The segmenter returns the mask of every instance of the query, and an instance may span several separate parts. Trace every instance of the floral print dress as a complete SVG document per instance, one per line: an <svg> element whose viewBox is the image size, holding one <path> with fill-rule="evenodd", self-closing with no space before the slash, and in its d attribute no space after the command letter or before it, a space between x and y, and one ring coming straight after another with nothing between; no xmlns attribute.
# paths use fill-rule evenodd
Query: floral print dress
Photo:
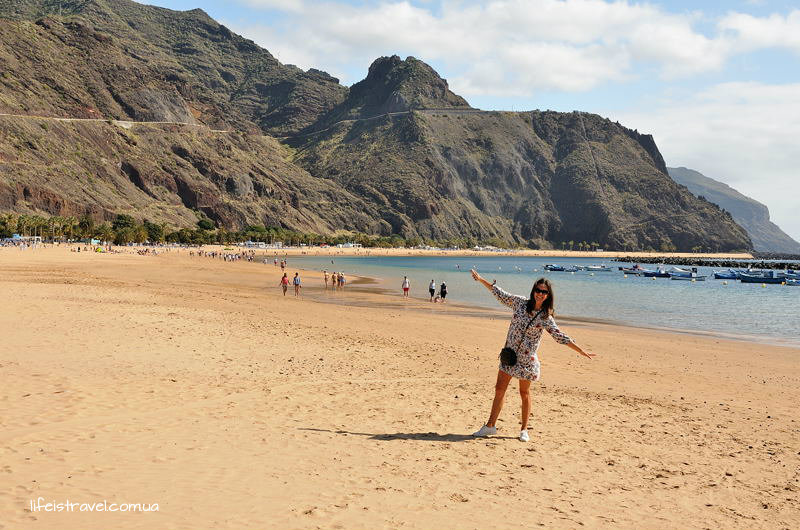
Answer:
<svg viewBox="0 0 800 530"><path fill-rule="evenodd" d="M538 381L540 377L540 363L537 352L540 344L543 330L547 330L556 341L561 344L568 344L573 342L571 338L559 330L553 317L542 313L531 315L526 312L527 298L507 293L495 285L492 289L492 293L500 302L512 308L513 314L504 346L512 348L517 352L517 365L509 366L500 363L499 369L507 374L517 378L533 381Z"/></svg>

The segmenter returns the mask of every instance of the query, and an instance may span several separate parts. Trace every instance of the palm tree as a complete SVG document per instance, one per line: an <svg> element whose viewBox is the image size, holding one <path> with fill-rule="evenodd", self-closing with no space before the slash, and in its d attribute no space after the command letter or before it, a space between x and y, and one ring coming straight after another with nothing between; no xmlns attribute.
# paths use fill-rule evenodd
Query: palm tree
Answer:
<svg viewBox="0 0 800 530"><path fill-rule="evenodd" d="M114 240L115 235L114 231L108 223L104 223L98 227L97 227L94 233L99 239L105 242L110 242Z"/></svg>
<svg viewBox="0 0 800 530"><path fill-rule="evenodd" d="M9 213L4 216L4 223L8 231L13 234L17 232L18 228L19 215L14 213Z"/></svg>
<svg viewBox="0 0 800 530"><path fill-rule="evenodd" d="M74 231L78 226L78 222L77 218L73 216L65 217L65 230L69 235L69 240L72 240L74 237Z"/></svg>

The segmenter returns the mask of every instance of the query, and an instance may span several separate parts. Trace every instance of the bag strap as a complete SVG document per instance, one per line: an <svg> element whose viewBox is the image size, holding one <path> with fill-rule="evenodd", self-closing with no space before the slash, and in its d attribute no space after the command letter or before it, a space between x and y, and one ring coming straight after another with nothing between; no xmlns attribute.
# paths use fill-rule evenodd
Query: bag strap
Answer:
<svg viewBox="0 0 800 530"><path fill-rule="evenodd" d="M524 336L526 335L527 331L532 324L539 316L544 310L545 309L541 309L532 317L526 326L522 334L521 333L521 338L518 347L522 345L522 341L524 340Z"/></svg>

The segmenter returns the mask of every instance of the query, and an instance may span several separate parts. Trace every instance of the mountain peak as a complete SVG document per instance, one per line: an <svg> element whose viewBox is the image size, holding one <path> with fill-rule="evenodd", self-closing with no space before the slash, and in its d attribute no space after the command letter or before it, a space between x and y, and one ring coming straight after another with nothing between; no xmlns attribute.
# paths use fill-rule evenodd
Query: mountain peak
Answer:
<svg viewBox="0 0 800 530"><path fill-rule="evenodd" d="M403 60L397 55L378 57L370 66L367 77L351 87L348 97L339 110L338 115L348 114L352 117L365 117L394 112L403 112L414 109L425 108L471 108L466 100L450 91L446 80L440 77L438 73L426 63L410 56Z"/></svg>

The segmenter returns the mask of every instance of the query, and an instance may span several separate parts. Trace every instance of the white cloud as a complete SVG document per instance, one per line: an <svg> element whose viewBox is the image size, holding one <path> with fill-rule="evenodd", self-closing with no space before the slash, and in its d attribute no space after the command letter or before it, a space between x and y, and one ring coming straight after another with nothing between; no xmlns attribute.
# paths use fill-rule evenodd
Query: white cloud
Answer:
<svg viewBox="0 0 800 530"><path fill-rule="evenodd" d="M800 192L796 191L800 170L797 163L800 156L800 84L770 85L758 83L727 83L714 86L687 98L678 97L664 101L652 108L636 112L614 113L612 117L626 125L654 135L657 144L668 165L688 167L729 185L770 207L771 219L795 239L800 241Z"/></svg>
<svg viewBox="0 0 800 530"><path fill-rule="evenodd" d="M794 10L785 16L774 14L764 17L756 17L747 14L733 13L729 14L719 21L718 27L721 31L729 33L734 36L738 49L742 51L774 47L788 48L796 53L800 53L800 10Z"/></svg>
<svg viewBox="0 0 800 530"><path fill-rule="evenodd" d="M281 0L239 0L246 3L282 10L287 17L284 25L266 30L260 25L233 24L232 28L253 39L280 57L289 56L303 58L306 62L294 61L301 67L331 68L341 72L354 71L354 63L361 73L376 56L390 54L411 55L445 66L451 74L453 90L464 95L484 94L531 95L540 90L585 91L604 83L627 80L636 75L635 66L641 63L657 70L666 79L719 69L732 49L725 36L714 40L694 31L695 14L672 14L650 4L632 4L626 1L580 0L495 0L487 2L444 1L435 6L417 7L406 1L392 1L354 6L345 3L329 2L324 3ZM342 80L350 83L360 80L351 76ZM486 75L491 70L502 75Z"/></svg>

